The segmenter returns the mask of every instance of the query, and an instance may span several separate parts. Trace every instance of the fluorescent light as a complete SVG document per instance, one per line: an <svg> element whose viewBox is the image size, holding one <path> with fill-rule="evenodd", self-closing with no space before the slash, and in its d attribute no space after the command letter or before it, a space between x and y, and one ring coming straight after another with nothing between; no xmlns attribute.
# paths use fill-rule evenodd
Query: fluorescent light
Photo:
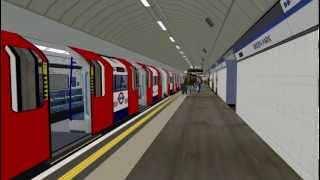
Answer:
<svg viewBox="0 0 320 180"><path fill-rule="evenodd" d="M42 50L46 50L47 48L47 47L39 45L35 45L38 49Z"/></svg>
<svg viewBox="0 0 320 180"><path fill-rule="evenodd" d="M57 49L53 48L49 48L45 50L47 51L61 54L68 54L69 56L69 52L68 52L64 50Z"/></svg>
<svg viewBox="0 0 320 180"><path fill-rule="evenodd" d="M180 46L176 45L176 47L179 51L180 50Z"/></svg>
<svg viewBox="0 0 320 180"><path fill-rule="evenodd" d="M150 5L148 1L146 0L140 0L142 4L146 7L150 7Z"/></svg>
<svg viewBox="0 0 320 180"><path fill-rule="evenodd" d="M175 42L174 38L170 36L170 38L169 36L170 41L174 43Z"/></svg>
<svg viewBox="0 0 320 180"><path fill-rule="evenodd" d="M35 44L36 47L41 50L44 51L52 52L61 54L65 54L69 55L70 53L64 50L59 49L51 48L44 46Z"/></svg>
<svg viewBox="0 0 320 180"><path fill-rule="evenodd" d="M160 26L163 31L167 31L167 29L164 25L162 21L157 21L158 25Z"/></svg>
<svg viewBox="0 0 320 180"><path fill-rule="evenodd" d="M180 54L184 54L184 52L183 51L179 51Z"/></svg>

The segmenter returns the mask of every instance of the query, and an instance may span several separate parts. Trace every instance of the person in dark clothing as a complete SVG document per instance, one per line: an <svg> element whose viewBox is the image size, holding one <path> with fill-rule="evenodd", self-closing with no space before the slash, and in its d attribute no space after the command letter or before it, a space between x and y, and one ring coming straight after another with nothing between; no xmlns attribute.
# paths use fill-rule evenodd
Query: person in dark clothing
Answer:
<svg viewBox="0 0 320 180"><path fill-rule="evenodd" d="M199 93L201 89L201 86L202 82L201 78L197 78L197 93Z"/></svg>
<svg viewBox="0 0 320 180"><path fill-rule="evenodd" d="M184 83L185 91L186 94L191 94L192 79L192 77L188 74L185 79Z"/></svg>

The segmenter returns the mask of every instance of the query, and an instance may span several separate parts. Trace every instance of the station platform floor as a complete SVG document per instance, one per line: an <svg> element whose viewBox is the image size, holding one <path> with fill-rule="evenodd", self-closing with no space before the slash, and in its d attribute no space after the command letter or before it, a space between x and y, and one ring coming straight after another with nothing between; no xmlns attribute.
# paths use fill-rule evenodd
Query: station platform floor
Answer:
<svg viewBox="0 0 320 180"><path fill-rule="evenodd" d="M33 179L83 179L138 180L207 180L211 179L218 180L295 180L301 179L244 121L243 120L217 96L205 87L199 94L193 93L187 96L179 93L169 98L142 117L148 119L135 129L131 135L125 136L123 134L137 124L131 123L125 128L105 139L71 162L66 163L62 168L51 170L51 174L43 174ZM120 136L122 140L114 141Z"/></svg>

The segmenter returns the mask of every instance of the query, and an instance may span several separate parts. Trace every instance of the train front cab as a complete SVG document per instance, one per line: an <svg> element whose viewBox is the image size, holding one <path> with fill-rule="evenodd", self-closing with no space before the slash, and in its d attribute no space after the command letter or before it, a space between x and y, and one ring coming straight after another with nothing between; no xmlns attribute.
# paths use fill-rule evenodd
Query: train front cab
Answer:
<svg viewBox="0 0 320 180"><path fill-rule="evenodd" d="M48 92L47 60L43 53L32 44L17 34L3 31L1 31L1 59L0 66L1 106L0 110L1 120L0 132L1 132L0 156L1 162L0 166L1 174L0 178L5 180L10 179L50 158L51 157L50 150L49 133L50 135Z"/></svg>
<svg viewBox="0 0 320 180"><path fill-rule="evenodd" d="M113 81L113 120L115 124L118 124L128 116L128 105L129 107L128 100L128 95L129 97L128 90L128 72L126 66L116 59L110 58L104 56L100 56L113 67L113 73L112 77L113 77L112 83Z"/></svg>

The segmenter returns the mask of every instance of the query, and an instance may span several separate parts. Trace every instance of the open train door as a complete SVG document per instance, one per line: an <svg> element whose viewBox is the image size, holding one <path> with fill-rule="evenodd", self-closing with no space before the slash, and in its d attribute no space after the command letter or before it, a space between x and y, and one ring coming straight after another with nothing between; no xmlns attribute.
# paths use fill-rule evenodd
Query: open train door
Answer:
<svg viewBox="0 0 320 180"><path fill-rule="evenodd" d="M150 71L146 64L138 63L145 71L146 73L146 87L147 103L148 106L152 106L153 102L153 92L152 79L153 75L151 69Z"/></svg>
<svg viewBox="0 0 320 180"><path fill-rule="evenodd" d="M0 128L1 136L1 175L0 179L10 179L50 158L49 125L48 98L47 60L40 50L26 40L14 33L1 31L1 73L0 77L1 87L1 124Z"/></svg>
<svg viewBox="0 0 320 180"><path fill-rule="evenodd" d="M108 128L110 128L113 124L113 99L112 78L112 74L113 70L109 63L108 63L98 55L93 52L78 48L70 47L78 53L88 61L90 65L90 70L91 102L92 126L92 134L97 134Z"/></svg>

